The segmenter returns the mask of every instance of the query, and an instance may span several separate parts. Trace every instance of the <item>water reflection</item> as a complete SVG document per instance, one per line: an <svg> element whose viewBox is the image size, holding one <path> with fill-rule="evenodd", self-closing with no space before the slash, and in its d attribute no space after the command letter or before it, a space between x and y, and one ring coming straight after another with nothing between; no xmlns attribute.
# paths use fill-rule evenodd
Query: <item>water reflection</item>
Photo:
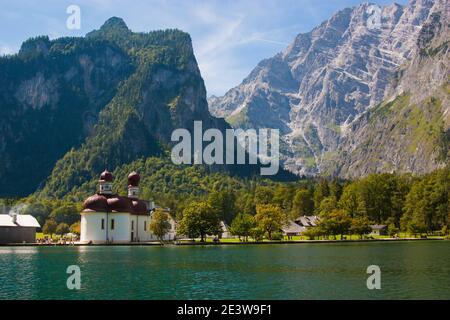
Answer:
<svg viewBox="0 0 450 320"><path fill-rule="evenodd" d="M4 247L0 249L0 299L248 299L351 299L450 298L450 242L410 242L406 243L318 244L263 246L185 247L68 247L10 248ZM368 290L366 286L366 267L373 264L379 265L382 271L382 290ZM72 292L66 288L67 266L77 264L82 271L82 290Z"/></svg>

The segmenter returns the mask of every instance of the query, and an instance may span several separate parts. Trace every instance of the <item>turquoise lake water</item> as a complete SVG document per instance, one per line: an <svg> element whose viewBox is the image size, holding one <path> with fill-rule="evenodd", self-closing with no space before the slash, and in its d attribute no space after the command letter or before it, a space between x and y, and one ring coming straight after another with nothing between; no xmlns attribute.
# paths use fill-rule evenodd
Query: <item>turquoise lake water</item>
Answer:
<svg viewBox="0 0 450 320"><path fill-rule="evenodd" d="M284 299L450 299L450 241L416 241L412 242L382 243L303 244L235 246L194 246L137 247L133 246L109 247L0 247L0 299ZM65 284L69 275L65 272L69 265L79 265L81 272L81 290L69 290ZM378 265L381 269L381 290L368 290L366 284L368 276L366 270L369 265Z"/></svg>

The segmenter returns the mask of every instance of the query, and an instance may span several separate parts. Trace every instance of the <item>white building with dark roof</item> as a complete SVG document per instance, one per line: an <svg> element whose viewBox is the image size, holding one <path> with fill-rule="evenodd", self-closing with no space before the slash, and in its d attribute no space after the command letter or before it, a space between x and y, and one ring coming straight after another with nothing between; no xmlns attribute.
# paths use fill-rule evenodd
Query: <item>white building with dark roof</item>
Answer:
<svg viewBox="0 0 450 320"><path fill-rule="evenodd" d="M37 220L33 216L29 215L5 214L0 214L0 244L7 244L30 243L36 243L36 229L41 227Z"/></svg>
<svg viewBox="0 0 450 320"><path fill-rule="evenodd" d="M104 244L158 241L157 237L150 231L150 226L152 219L152 214L156 208L155 203L139 199L140 190L139 189L140 177L138 173L134 172L130 173L128 177L128 196L120 196L112 191L113 177L110 172L106 171L100 175L98 192L85 200L81 214L81 230L80 243ZM163 240L174 240L176 236L176 223L170 214L170 210L163 209L168 214L171 227Z"/></svg>
<svg viewBox="0 0 450 320"><path fill-rule="evenodd" d="M140 177L138 173L132 172L128 177L128 196L119 196L112 191L113 177L110 172L105 171L100 176L98 193L90 197L85 200L81 214L81 243L118 243L143 242L148 241L152 239L149 229L151 208L148 207L149 202L144 201L139 199L139 187Z"/></svg>

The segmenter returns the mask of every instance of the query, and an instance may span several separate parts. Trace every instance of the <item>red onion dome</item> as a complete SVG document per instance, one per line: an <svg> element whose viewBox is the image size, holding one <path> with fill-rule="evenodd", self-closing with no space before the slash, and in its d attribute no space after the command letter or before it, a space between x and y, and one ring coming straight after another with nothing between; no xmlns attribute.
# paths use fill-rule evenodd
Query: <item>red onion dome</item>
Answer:
<svg viewBox="0 0 450 320"><path fill-rule="evenodd" d="M133 171L128 176L128 185L130 186L137 187L139 184L140 180L140 176L137 172Z"/></svg>
<svg viewBox="0 0 450 320"><path fill-rule="evenodd" d="M113 177L112 173L108 172L110 171L105 170L100 176L100 180L103 181L107 182L111 182L113 181Z"/></svg>
<svg viewBox="0 0 450 320"><path fill-rule="evenodd" d="M108 211L108 205L107 198L101 195L97 194L94 195L86 199L83 205L83 207L85 211L106 212Z"/></svg>
<svg viewBox="0 0 450 320"><path fill-rule="evenodd" d="M133 202L132 200L133 209L133 213L139 215L146 215L147 213L148 212L146 203L143 201L138 200L134 200Z"/></svg>
<svg viewBox="0 0 450 320"><path fill-rule="evenodd" d="M128 199L123 197L114 197L107 200L108 205L111 211L114 212L128 213L132 211L133 210L132 206L132 202Z"/></svg>

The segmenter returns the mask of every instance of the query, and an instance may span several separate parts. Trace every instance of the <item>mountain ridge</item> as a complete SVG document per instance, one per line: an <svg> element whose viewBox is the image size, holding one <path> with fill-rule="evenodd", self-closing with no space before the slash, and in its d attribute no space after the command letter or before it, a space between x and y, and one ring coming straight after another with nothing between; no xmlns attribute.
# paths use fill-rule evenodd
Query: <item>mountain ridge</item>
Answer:
<svg viewBox="0 0 450 320"><path fill-rule="evenodd" d="M3 116L0 120L0 147L3 157L0 167L0 196L25 196L36 191L36 197L64 198L73 189L91 181L105 168L114 169L142 158L153 157L167 157L167 151L173 143L170 137L175 128L183 128L193 132L194 121L202 121L203 129L216 128L223 131L230 126L223 120L212 117L208 110L205 86L194 53L190 35L177 29L160 30L143 33L133 33L121 18L113 17L105 22L101 27L80 38L61 38L49 41L48 37L33 38L24 42L18 54L0 59L0 71L4 71L3 88L0 92L0 111ZM226 168L213 168L209 170L224 170L234 174L252 174L259 166L247 166L243 169L230 166ZM31 114L27 119L26 112Z"/></svg>
<svg viewBox="0 0 450 320"><path fill-rule="evenodd" d="M422 29L417 40L417 46L412 59L407 65L399 69L396 76L387 91L385 101L378 106L368 111L355 121L337 151L334 161L330 162L327 169L346 178L350 178L366 174L370 172L413 172L419 174L427 173L447 165L450 158L450 67L448 62L450 54L449 45L449 19L444 1L437 1ZM401 152L388 152L399 149Z"/></svg>
<svg viewBox="0 0 450 320"><path fill-rule="evenodd" d="M229 90L224 96L210 99L210 109L213 115L225 117L232 126L243 128L279 128L283 134L282 151L284 166L289 170L298 174L314 175L328 173L323 171L335 157L331 156L337 151L346 132L358 117L383 102L392 80L397 74L399 68L408 64L413 57L417 38L433 7L439 5L439 1L425 0L415 0L404 6L393 4L381 8L380 28L369 29L368 21L372 4L365 3L355 7L341 10L310 32L299 34L285 50L271 58L263 60L238 86Z"/></svg>

